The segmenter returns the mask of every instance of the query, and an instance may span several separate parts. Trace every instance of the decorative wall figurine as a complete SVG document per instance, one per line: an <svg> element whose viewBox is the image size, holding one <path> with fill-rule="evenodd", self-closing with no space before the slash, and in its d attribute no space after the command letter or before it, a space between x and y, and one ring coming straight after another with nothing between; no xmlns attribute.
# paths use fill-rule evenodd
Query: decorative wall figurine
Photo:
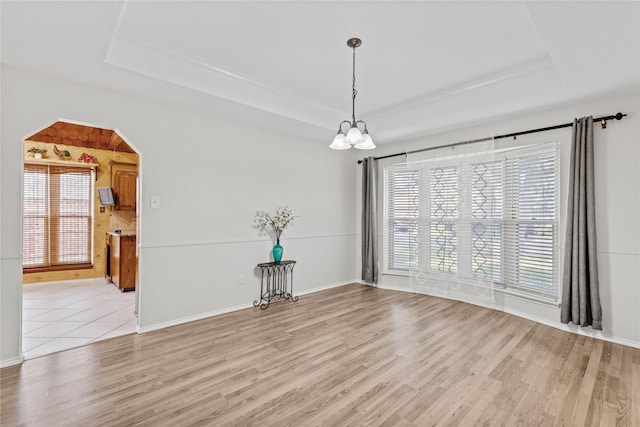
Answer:
<svg viewBox="0 0 640 427"><path fill-rule="evenodd" d="M54 145L53 148L54 153L58 156L59 160L71 160L71 156L70 152L66 150L62 150L58 149L56 145Z"/></svg>
<svg viewBox="0 0 640 427"><path fill-rule="evenodd" d="M47 153L47 149L37 146L31 146L27 151L28 153L32 153L33 157L39 159L45 157L46 153Z"/></svg>
<svg viewBox="0 0 640 427"><path fill-rule="evenodd" d="M98 163L97 159L89 154L85 152L83 152L81 156L78 158L78 162L91 163Z"/></svg>

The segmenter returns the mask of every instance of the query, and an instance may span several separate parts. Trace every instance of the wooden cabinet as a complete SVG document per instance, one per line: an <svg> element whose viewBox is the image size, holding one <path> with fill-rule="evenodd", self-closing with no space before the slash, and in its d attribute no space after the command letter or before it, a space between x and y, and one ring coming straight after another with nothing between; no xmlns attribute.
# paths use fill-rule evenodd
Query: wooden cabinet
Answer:
<svg viewBox="0 0 640 427"><path fill-rule="evenodd" d="M137 170L137 164L110 161L111 169L111 186L113 187L116 197L116 203L115 210L126 211L136 211L136 192Z"/></svg>
<svg viewBox="0 0 640 427"><path fill-rule="evenodd" d="M137 267L136 244L136 236L128 234L127 235L110 232L106 234L107 248L107 260L106 277L122 291L128 291L135 290Z"/></svg>

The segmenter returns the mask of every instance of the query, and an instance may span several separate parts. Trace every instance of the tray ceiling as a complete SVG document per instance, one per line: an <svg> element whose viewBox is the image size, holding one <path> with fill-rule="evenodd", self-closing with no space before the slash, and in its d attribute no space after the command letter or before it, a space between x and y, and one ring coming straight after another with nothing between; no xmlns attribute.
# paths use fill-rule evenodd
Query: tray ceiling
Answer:
<svg viewBox="0 0 640 427"><path fill-rule="evenodd" d="M357 89L356 116L365 120L376 143L390 142L578 101L637 91L640 86L640 4L636 2L275 2L150 2L2 2L2 62L146 97L198 108L329 143L340 120L350 118L351 52L345 40L358 36L364 42L357 52Z"/></svg>

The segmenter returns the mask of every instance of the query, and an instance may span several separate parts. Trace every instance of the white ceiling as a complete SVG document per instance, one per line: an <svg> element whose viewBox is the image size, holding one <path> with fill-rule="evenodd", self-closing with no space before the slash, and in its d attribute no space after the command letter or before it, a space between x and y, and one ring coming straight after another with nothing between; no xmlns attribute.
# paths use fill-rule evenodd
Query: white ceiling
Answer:
<svg viewBox="0 0 640 427"><path fill-rule="evenodd" d="M351 51L345 40L355 36L364 40L356 55L357 90L356 117L366 121L375 142L386 143L579 101L640 90L640 2L560 2L398 2L345 2L197 1L21 2L1 1L2 62L116 90L224 114L319 141L330 142L340 121L351 117Z"/></svg>

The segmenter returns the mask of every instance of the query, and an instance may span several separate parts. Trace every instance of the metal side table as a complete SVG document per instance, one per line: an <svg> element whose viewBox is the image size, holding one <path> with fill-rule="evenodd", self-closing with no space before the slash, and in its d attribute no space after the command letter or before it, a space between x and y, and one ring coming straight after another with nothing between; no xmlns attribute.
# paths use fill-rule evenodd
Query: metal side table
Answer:
<svg viewBox="0 0 640 427"><path fill-rule="evenodd" d="M298 297L293 295L293 270L297 261L287 260L276 263L277 262L262 263L257 265L261 270L261 288L260 299L253 302L254 307L260 306L264 311L270 305L271 301L284 300L288 299L294 302L298 301Z"/></svg>

